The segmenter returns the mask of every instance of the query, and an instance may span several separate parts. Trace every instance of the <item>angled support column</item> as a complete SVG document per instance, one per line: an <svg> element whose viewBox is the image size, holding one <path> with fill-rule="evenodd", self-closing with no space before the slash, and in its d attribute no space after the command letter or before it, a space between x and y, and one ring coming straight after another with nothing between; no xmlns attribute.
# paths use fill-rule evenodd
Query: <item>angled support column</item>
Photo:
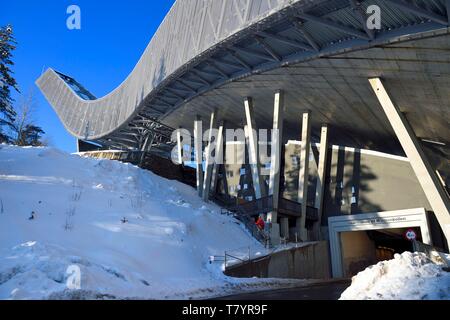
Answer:
<svg viewBox="0 0 450 320"><path fill-rule="evenodd" d="M249 159L251 169L254 188L256 200L265 196L265 187L264 182L260 174L260 168L261 168L258 150L258 136L257 129L254 117L253 104L252 98L248 97L244 101L247 124Z"/></svg>
<svg viewBox="0 0 450 320"><path fill-rule="evenodd" d="M318 175L316 187L315 206L318 212L318 219L314 226L314 232L317 240L322 240L321 227L323 211L323 202L325 186L326 170L327 161L328 157L328 129L327 125L322 126L321 135L319 155L318 171Z"/></svg>
<svg viewBox="0 0 450 320"><path fill-rule="evenodd" d="M215 192L217 185L219 169L222 164L223 166L224 134L224 130L225 122L221 121L219 125L218 133L216 139L217 139L216 144L215 158L211 179L211 183L210 190L214 191Z"/></svg>
<svg viewBox="0 0 450 320"><path fill-rule="evenodd" d="M306 227L306 217L308 194L309 166L309 162L311 146L311 133L310 112L308 112L303 114L302 125L302 134L301 147L300 164L299 179L298 196L298 200L301 204L301 217L297 219L296 224L297 232L299 232L300 239L303 241L308 241L308 235Z"/></svg>
<svg viewBox="0 0 450 320"><path fill-rule="evenodd" d="M447 242L450 248L450 202L448 197L426 156L412 128L405 117L393 102L386 90L380 78L374 78L369 81L376 95L406 154L428 200L445 235Z"/></svg>
<svg viewBox="0 0 450 320"><path fill-rule="evenodd" d="M202 197L203 189L203 181L204 177L203 172L203 131L201 118L198 115L196 120L194 123L194 141L196 169L197 188L199 197Z"/></svg>
<svg viewBox="0 0 450 320"><path fill-rule="evenodd" d="M208 138L208 145L206 148L206 155L205 164L206 168L204 176L203 190L202 194L203 200L207 202L209 199L209 194L210 192L212 175L214 162L210 151L210 147L214 147L212 140L214 139L213 131L216 126L217 118L217 111L211 112L210 123Z"/></svg>
<svg viewBox="0 0 450 320"><path fill-rule="evenodd" d="M280 240L280 228L277 222L277 212L280 194L281 154L282 150L283 138L284 107L284 93L280 91L275 92L274 105L274 109L273 126L271 146L271 161L269 187L269 194L273 196L273 206L274 210L267 215L267 220L271 225L270 235L272 244L275 245L279 244Z"/></svg>
<svg viewBox="0 0 450 320"><path fill-rule="evenodd" d="M182 137L182 133L181 131L182 129L181 126L177 132L177 149L178 151L177 156L178 160L177 160L180 165L183 165L183 150Z"/></svg>
<svg viewBox="0 0 450 320"><path fill-rule="evenodd" d="M146 153L150 151L153 145L154 139L155 139L155 135L150 132L146 134L147 135L141 150L142 153L140 159L139 163L139 167L143 167L142 166L144 162ZM146 150L149 148L150 145L150 150Z"/></svg>

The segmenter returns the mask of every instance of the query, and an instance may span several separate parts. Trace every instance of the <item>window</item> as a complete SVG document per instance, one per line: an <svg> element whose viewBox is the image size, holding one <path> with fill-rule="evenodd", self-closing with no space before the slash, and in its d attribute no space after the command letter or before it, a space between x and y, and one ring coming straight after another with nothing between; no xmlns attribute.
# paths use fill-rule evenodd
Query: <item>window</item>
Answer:
<svg viewBox="0 0 450 320"><path fill-rule="evenodd" d="M244 184L244 190L248 190L248 184Z"/></svg>
<svg viewBox="0 0 450 320"><path fill-rule="evenodd" d="M246 169L245 168L241 168L240 171L240 175L242 176L246 174Z"/></svg>

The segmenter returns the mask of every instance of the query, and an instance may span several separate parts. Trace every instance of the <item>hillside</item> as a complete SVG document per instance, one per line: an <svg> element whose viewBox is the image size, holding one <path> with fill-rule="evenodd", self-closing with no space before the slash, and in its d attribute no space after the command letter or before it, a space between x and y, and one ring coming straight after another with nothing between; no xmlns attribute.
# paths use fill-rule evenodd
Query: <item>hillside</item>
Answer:
<svg viewBox="0 0 450 320"><path fill-rule="evenodd" d="M112 161L87 159L67 154L51 148L20 148L2 145L0 149L0 299L90 298L141 298L150 299L181 298L199 298L229 293L239 289L276 286L284 281L237 280L225 277L221 271L221 263L209 264L209 256L222 254L226 250L251 246L253 250L264 250L234 218L221 214L218 207L201 201L193 188L174 181L167 180L133 166ZM74 265L81 270L81 290L73 291L67 290L66 283L72 270L67 268Z"/></svg>

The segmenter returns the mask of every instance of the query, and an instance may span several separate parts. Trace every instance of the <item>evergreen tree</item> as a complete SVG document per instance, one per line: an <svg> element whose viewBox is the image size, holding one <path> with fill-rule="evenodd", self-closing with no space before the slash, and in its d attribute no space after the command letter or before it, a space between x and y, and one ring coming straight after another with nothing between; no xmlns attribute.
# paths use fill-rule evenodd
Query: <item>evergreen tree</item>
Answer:
<svg viewBox="0 0 450 320"><path fill-rule="evenodd" d="M16 42L13 36L13 31L12 26L8 25L4 27L0 27L0 143L13 141L7 132L12 125L16 115L12 104L13 100L11 96L11 88L19 91L16 81L12 76L13 72L9 67L14 65L12 58L12 52L16 47ZM4 130L6 126L7 130Z"/></svg>

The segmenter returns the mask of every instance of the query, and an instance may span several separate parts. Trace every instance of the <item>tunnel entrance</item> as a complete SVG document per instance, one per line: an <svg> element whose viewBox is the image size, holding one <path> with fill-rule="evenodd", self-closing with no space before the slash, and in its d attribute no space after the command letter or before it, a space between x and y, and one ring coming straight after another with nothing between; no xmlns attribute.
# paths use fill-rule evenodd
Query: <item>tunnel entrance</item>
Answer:
<svg viewBox="0 0 450 320"><path fill-rule="evenodd" d="M329 238L333 276L334 278L351 277L369 266L384 260L392 259L396 253L402 253L406 251L413 251L412 242L406 238L407 231L410 230L416 235L416 240L432 245L428 225L427 214L424 208L418 208L384 212L338 216L329 218L328 222Z"/></svg>
<svg viewBox="0 0 450 320"><path fill-rule="evenodd" d="M402 228L386 229L363 231L357 231L341 232L340 237L342 252L342 260L344 277L351 277L364 270L369 266L385 260L389 260L393 259L395 254L400 254L407 251L413 252L413 245L411 241L407 239L405 235L408 231L413 230L417 236L417 240L422 241L421 232L420 228Z"/></svg>

